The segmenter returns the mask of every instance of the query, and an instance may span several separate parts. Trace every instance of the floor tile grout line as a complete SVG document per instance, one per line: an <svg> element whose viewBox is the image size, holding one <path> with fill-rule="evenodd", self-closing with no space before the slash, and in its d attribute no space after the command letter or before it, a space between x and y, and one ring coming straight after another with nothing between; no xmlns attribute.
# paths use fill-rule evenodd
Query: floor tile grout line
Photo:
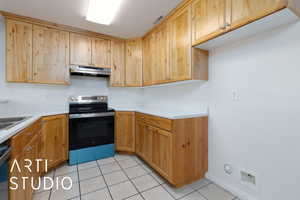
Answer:
<svg viewBox="0 0 300 200"><path fill-rule="evenodd" d="M113 197L109 189L108 185L106 181L103 173L102 172L101 167L100 169L100 165L96 160L96 162L101 174L102 174L103 179L107 189L112 200L113 200Z"/></svg>
<svg viewBox="0 0 300 200"><path fill-rule="evenodd" d="M78 165L76 165L77 176L78 180L79 194L79 199L81 200L81 185L80 181L79 172Z"/></svg>
<svg viewBox="0 0 300 200"><path fill-rule="evenodd" d="M141 198L145 200L145 199L139 191L135 184L134 183L129 177L125 171L122 167L119 162L117 162L118 164L121 168L123 172L128 179L134 187L136 189L137 193L137 194L133 195L134 196L138 194L139 194L141 195L139 196L143 197ZM127 198L129 198L128 196ZM126 199L125 197L124 199Z"/></svg>
<svg viewBox="0 0 300 200"><path fill-rule="evenodd" d="M53 188L51 188L50 191L49 195L48 200L51 200L51 197ZM56 169L53 169L53 172L52 179L56 178L55 177Z"/></svg>

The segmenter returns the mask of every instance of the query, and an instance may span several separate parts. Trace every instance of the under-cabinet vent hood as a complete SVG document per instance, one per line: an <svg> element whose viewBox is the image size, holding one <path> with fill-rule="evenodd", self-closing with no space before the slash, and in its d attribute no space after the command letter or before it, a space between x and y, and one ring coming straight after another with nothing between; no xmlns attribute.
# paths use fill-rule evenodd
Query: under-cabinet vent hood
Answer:
<svg viewBox="0 0 300 200"><path fill-rule="evenodd" d="M104 77L109 77L111 73L111 69L109 68L100 68L96 67L80 66L72 66L71 65L70 70L71 75L85 76Z"/></svg>

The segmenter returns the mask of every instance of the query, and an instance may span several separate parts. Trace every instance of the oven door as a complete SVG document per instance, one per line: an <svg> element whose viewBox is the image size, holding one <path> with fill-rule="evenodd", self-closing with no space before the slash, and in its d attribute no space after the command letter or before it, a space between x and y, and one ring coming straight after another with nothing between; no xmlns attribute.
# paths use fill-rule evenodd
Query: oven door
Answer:
<svg viewBox="0 0 300 200"><path fill-rule="evenodd" d="M85 114L73 114L69 115L69 131L70 129L69 140L70 150L74 150L84 148L103 145L110 144L114 144L114 112L109 112L105 113Z"/></svg>

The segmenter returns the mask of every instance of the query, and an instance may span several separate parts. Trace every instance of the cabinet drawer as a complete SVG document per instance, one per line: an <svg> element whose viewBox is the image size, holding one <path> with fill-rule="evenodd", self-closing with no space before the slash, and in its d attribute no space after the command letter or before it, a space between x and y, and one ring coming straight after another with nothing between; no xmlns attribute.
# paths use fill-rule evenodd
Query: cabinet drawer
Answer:
<svg viewBox="0 0 300 200"><path fill-rule="evenodd" d="M12 153L14 155L20 154L31 140L32 140L33 137L37 135L41 132L41 120L38 120L38 121L21 131L11 139Z"/></svg>
<svg viewBox="0 0 300 200"><path fill-rule="evenodd" d="M136 119L143 122L156 127L166 130L171 131L172 125L172 121L168 119L154 116L150 115L143 114L141 113L137 113L136 115Z"/></svg>

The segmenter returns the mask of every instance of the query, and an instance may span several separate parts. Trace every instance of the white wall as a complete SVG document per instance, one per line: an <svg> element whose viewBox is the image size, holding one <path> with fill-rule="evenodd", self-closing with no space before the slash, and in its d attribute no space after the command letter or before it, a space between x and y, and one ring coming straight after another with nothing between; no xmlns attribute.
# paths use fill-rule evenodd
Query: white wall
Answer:
<svg viewBox="0 0 300 200"><path fill-rule="evenodd" d="M173 86L143 89L145 104L163 105L167 104L176 107L199 109L204 104L209 104L209 168L208 177L246 199L273 200L281 200L286 199L295 200L300 198L299 184L300 170L300 115L300 21L298 23L282 27L230 45L223 46L210 52L209 70L210 80L206 83L197 83ZM239 181L241 169L246 170L257 176L257 188L246 187ZM226 163L231 164L235 172L230 176L225 174L222 167ZM231 90L236 90L240 96L240 101L232 101Z"/></svg>
<svg viewBox="0 0 300 200"><path fill-rule="evenodd" d="M122 105L134 105L138 100L136 92L139 89L125 89L120 92L116 89L109 91L107 79L103 78L85 77L71 77L71 86L44 85L32 84L8 83L5 80L5 26L2 18L0 18L0 99L7 99L11 101L7 104L0 104L0 117L8 116L37 114L37 113L69 111L68 110L67 98L72 95L109 95L109 103L113 105L115 104ZM126 99L122 97L126 96Z"/></svg>

